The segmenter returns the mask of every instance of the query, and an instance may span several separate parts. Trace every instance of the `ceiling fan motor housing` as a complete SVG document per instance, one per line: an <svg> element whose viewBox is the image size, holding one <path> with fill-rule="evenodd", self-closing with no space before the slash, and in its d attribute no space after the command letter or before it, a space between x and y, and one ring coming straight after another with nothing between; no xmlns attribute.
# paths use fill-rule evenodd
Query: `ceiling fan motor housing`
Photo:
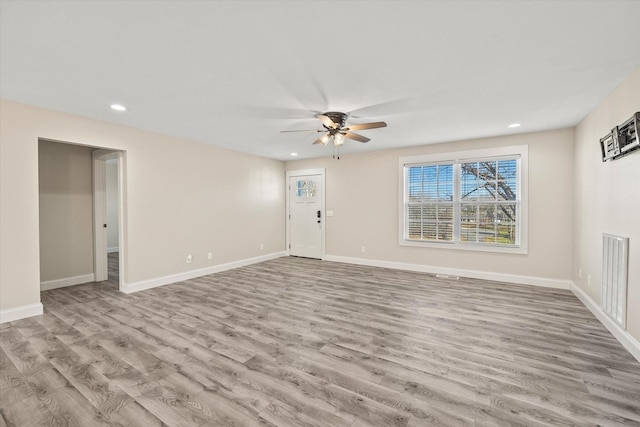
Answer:
<svg viewBox="0 0 640 427"><path fill-rule="evenodd" d="M347 117L347 114L340 112L327 112L322 115L329 117L329 118L337 125L333 133L335 133L335 131L339 130L345 126ZM330 130L327 126L325 126L325 127Z"/></svg>

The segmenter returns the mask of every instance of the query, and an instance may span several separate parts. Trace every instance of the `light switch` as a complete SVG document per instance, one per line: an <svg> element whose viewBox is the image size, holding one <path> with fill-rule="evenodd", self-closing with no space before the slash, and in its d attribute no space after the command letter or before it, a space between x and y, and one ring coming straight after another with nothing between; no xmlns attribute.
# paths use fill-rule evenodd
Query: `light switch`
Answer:
<svg viewBox="0 0 640 427"><path fill-rule="evenodd" d="M326 212L326 216L328 217L332 217L334 216L334 212L331 210L327 210Z"/></svg>

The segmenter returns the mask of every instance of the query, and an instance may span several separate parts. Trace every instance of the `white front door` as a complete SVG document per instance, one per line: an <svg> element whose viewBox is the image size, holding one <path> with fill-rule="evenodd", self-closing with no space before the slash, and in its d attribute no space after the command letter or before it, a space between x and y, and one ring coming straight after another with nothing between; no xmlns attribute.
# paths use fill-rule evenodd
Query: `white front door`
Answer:
<svg viewBox="0 0 640 427"><path fill-rule="evenodd" d="M304 176L290 176L289 181L289 225L290 255L312 258L322 259L322 230L324 219L324 215L322 211L322 175L306 175Z"/></svg>

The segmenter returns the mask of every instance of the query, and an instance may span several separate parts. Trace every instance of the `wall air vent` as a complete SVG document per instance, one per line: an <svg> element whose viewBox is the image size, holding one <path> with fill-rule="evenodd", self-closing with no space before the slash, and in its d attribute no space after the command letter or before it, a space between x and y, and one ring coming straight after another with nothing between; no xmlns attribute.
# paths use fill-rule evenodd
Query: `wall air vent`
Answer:
<svg viewBox="0 0 640 427"><path fill-rule="evenodd" d="M603 234L602 288L602 295L601 304L604 311L608 315L623 328L626 328L626 317L628 301L628 296L627 291L628 285L627 278L629 258L629 238L605 234Z"/></svg>
<svg viewBox="0 0 640 427"><path fill-rule="evenodd" d="M640 127L640 112L636 112L632 117L620 125L615 127L611 132L600 140L601 149L603 162L610 160L616 160L640 148L640 135L638 131Z"/></svg>

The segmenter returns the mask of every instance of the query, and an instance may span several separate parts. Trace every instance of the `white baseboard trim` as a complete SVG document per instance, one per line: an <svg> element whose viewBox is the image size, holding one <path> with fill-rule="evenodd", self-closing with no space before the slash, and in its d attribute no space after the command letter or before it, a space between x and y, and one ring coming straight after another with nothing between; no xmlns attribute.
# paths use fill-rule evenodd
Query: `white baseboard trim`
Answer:
<svg viewBox="0 0 640 427"><path fill-rule="evenodd" d="M26 318L43 314L43 305L40 303L36 303L18 307L0 310L0 324L14 321Z"/></svg>
<svg viewBox="0 0 640 427"><path fill-rule="evenodd" d="M108 247L107 249L107 253L119 252L119 247Z"/></svg>
<svg viewBox="0 0 640 427"><path fill-rule="evenodd" d="M327 255L324 260L330 261L361 265L395 269L437 274L441 274L496 281L555 288L564 289L570 289L572 282L568 280L519 275L470 270L415 264L358 258Z"/></svg>
<svg viewBox="0 0 640 427"><path fill-rule="evenodd" d="M96 281L94 273L90 274L82 275L59 279L49 281L41 282L40 286L40 290L43 291L81 284L82 284Z"/></svg>
<svg viewBox="0 0 640 427"><path fill-rule="evenodd" d="M285 251L281 251L257 257L245 259L241 260L209 267L156 278L133 283L125 284L121 292L128 293L132 293L141 291L186 280L241 267L266 261L278 258L285 256Z"/></svg>
<svg viewBox="0 0 640 427"><path fill-rule="evenodd" d="M612 334L633 356L637 360L640 362L640 342L639 342L618 324L613 321L591 297L579 287L572 283L571 286L571 290L576 296Z"/></svg>

